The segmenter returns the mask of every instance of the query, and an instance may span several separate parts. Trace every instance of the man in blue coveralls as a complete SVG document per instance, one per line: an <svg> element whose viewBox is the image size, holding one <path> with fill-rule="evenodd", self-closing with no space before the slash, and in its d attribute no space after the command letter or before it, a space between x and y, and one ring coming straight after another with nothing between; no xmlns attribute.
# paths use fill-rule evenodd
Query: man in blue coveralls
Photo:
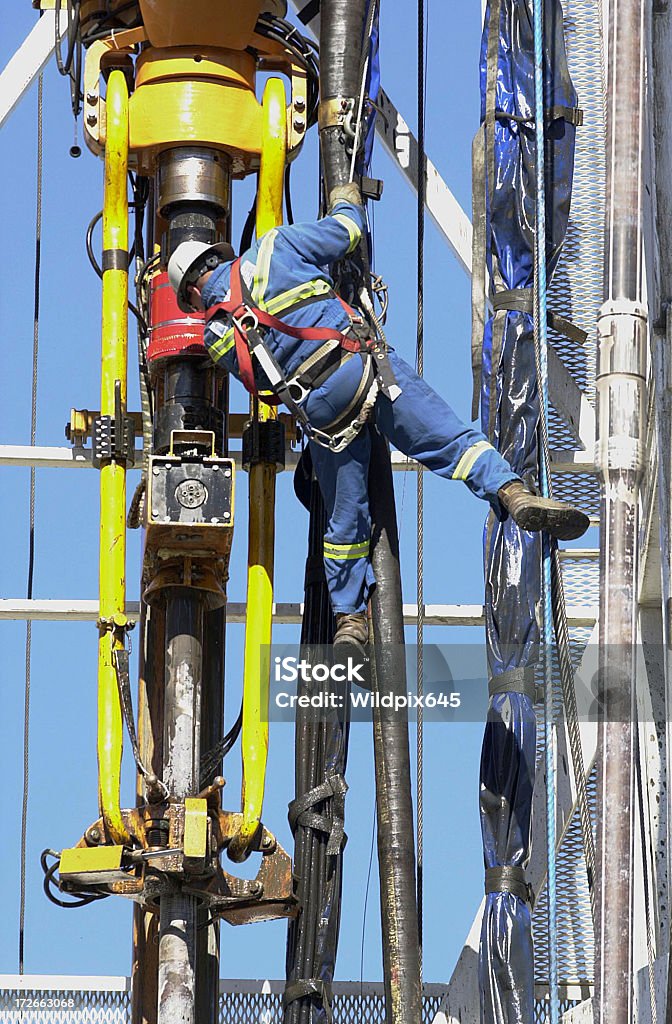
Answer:
<svg viewBox="0 0 672 1024"><path fill-rule="evenodd" d="M370 436L364 425L368 418L396 448L446 479L462 480L477 497L487 500L498 516L510 515L523 530L545 530L562 540L582 536L589 524L588 516L571 505L532 494L481 432L463 423L444 400L391 349L373 348L355 312L344 305L334 291L328 267L355 252L365 227L365 217L357 184L332 189L328 215L315 223L278 227L266 233L237 260L228 243L183 242L172 255L167 272L182 310L206 310L205 343L213 360L221 363L250 390L273 391L299 419L309 437L312 460L327 511L328 523L324 541L325 572L337 625L335 643L363 649L368 637L366 608L374 580L369 558L370 526L368 491Z"/></svg>

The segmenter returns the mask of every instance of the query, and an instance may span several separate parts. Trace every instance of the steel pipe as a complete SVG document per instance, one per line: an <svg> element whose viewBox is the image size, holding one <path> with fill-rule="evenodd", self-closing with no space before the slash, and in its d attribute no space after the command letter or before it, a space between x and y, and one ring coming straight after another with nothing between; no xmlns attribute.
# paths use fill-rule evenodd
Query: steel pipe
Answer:
<svg viewBox="0 0 672 1024"><path fill-rule="evenodd" d="M349 182L351 157L346 150L346 137L340 125L324 124L323 113L329 101L340 98L356 101L361 87L361 62L366 0L323 0L321 7L320 38L320 125L320 140L327 197L333 186ZM356 116L356 102L354 112Z"/></svg>
<svg viewBox="0 0 672 1024"><path fill-rule="evenodd" d="M646 6L644 0L611 0L608 80L605 302L600 313L597 383L598 417L596 463L602 485L600 564L600 679L603 716L600 724L598 824L598 953L597 1018L603 1024L631 1024L633 1005L633 889L634 745L637 536L638 532L638 492L644 469L645 439L647 314L643 303L642 160L642 111L645 100Z"/></svg>
<svg viewBox="0 0 672 1024"><path fill-rule="evenodd" d="M377 812L377 831L386 1008L386 1020L391 1024L405 1024L422 1020L418 919L416 900L414 825L407 716L390 709L375 708L373 722ZM369 488L372 525L371 557L376 583L371 602L374 643L375 684L379 690L402 697L407 693L404 655L404 633L398 537L391 468L387 443L375 429L371 429L372 445Z"/></svg>
<svg viewBox="0 0 672 1024"><path fill-rule="evenodd" d="M199 781L201 699L203 669L204 608L202 599L197 592L177 588L168 592L166 602L166 656L163 741L163 780L172 799L181 802L198 791ZM195 1024L197 900L177 889L175 893L162 896L160 903L158 987L158 1024Z"/></svg>

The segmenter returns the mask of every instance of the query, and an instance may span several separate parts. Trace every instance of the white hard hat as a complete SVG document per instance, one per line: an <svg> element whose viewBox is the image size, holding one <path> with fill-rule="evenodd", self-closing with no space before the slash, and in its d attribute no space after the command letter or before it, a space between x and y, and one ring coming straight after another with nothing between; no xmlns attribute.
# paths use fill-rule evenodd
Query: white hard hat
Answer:
<svg viewBox="0 0 672 1024"><path fill-rule="evenodd" d="M221 263L232 261L236 257L232 246L226 242L211 244L195 240L190 240L181 243L174 251L168 263L168 273L169 281L176 294L178 305L183 312L188 313L193 311L187 299L187 289L189 284L195 283L202 274L214 269Z"/></svg>

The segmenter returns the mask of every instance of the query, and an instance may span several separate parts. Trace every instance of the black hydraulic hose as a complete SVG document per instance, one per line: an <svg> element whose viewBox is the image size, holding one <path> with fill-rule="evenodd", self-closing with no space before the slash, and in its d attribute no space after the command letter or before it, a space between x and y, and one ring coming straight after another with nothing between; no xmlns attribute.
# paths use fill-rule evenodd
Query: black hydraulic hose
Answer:
<svg viewBox="0 0 672 1024"><path fill-rule="evenodd" d="M374 751L376 778L378 841L386 1010L386 1020L391 1024L422 1021L422 1012L415 868L414 829L407 716L391 709L374 708ZM398 536L391 466L386 441L374 428L370 428L372 444L369 483L370 506L372 521L371 559L376 583L371 602L374 643L374 684L379 691L403 697L407 691L403 648L404 634Z"/></svg>
<svg viewBox="0 0 672 1024"><path fill-rule="evenodd" d="M320 52L320 88L321 104L338 97L357 100L361 86L360 75L361 52L366 6L366 0L323 0L321 7ZM345 138L339 125L327 125L319 130L327 197L335 185L344 184L349 181L351 157L346 151Z"/></svg>
<svg viewBox="0 0 672 1024"><path fill-rule="evenodd" d="M301 912L289 925L286 967L287 983L284 1024L321 1024L328 1020L329 982L333 975L339 935L342 853L327 853L329 837L318 828L296 822L294 870ZM301 709L297 712L295 754L296 798L300 798L324 782L330 773L344 775L348 740L348 719L337 715L330 717L311 709ZM317 483L306 480L306 492L300 498L310 509L309 546L306 568L305 600L301 639L303 655L310 659L311 651L319 655L319 648L331 642L333 635L333 617L323 571L322 547L325 524L324 508ZM332 822L338 811L333 797L328 797L315 804L310 810Z"/></svg>

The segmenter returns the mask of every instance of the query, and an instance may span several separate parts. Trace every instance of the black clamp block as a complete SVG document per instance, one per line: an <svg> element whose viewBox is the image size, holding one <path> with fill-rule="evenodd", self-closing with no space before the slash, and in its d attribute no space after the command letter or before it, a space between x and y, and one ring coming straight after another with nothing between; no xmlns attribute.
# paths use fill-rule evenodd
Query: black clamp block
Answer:
<svg viewBox="0 0 672 1024"><path fill-rule="evenodd" d="M382 197L384 185L383 180L364 176L361 178L360 189L362 195L366 200L379 201Z"/></svg>
<svg viewBox="0 0 672 1024"><path fill-rule="evenodd" d="M117 417L107 415L97 417L93 424L92 451L92 462L94 467L99 468L105 463L112 461L125 463L127 468L134 465L135 457L135 424L133 418L129 416Z"/></svg>
<svg viewBox="0 0 672 1024"><path fill-rule="evenodd" d="M282 421L275 419L262 421L247 421L242 434L242 465L245 470L249 470L251 466L259 464L274 464L279 472L285 469L285 428Z"/></svg>

